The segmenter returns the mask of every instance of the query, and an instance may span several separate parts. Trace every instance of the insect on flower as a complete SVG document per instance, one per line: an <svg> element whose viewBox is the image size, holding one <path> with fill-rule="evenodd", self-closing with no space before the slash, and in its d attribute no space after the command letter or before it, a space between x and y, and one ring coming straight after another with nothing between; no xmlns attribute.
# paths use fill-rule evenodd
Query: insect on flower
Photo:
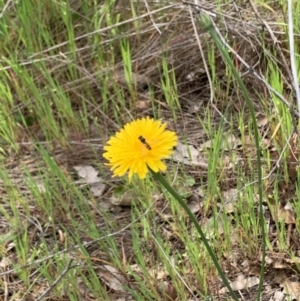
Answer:
<svg viewBox="0 0 300 301"><path fill-rule="evenodd" d="M151 146L147 143L146 139L141 135L138 137L141 142L145 145L148 150L151 150Z"/></svg>
<svg viewBox="0 0 300 301"><path fill-rule="evenodd" d="M141 179L145 178L150 169L155 172L164 171L166 170L166 165L162 160L169 157L173 152L173 148L177 143L177 135L173 132L166 129L167 124L163 123L159 120L155 120L151 118L148 117L144 118L138 119L126 124L113 136L109 139L104 147L104 152L103 157L108 161L107 165L113 173L113 176L122 176L128 172L129 182L133 175L137 174ZM141 142L145 147L141 147Z"/></svg>

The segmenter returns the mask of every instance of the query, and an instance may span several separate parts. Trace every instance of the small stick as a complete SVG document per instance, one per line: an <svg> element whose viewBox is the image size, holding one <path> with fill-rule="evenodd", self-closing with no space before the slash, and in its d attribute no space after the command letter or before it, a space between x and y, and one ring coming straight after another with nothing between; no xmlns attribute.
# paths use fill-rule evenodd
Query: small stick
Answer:
<svg viewBox="0 0 300 301"><path fill-rule="evenodd" d="M73 259L71 259L65 269L61 274L49 287L43 294L38 297L35 301L39 301L43 300L46 296L47 295L50 293L63 277L67 274L69 270L79 265L70 266L72 265Z"/></svg>

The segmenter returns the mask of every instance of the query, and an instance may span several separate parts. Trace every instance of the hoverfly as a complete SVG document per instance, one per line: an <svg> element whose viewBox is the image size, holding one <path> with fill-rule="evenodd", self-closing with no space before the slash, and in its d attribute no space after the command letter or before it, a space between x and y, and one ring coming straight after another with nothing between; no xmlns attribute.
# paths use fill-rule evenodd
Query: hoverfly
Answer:
<svg viewBox="0 0 300 301"><path fill-rule="evenodd" d="M146 139L141 135L138 137L139 139L145 146L148 150L151 150L151 145L150 147L149 143L147 143Z"/></svg>

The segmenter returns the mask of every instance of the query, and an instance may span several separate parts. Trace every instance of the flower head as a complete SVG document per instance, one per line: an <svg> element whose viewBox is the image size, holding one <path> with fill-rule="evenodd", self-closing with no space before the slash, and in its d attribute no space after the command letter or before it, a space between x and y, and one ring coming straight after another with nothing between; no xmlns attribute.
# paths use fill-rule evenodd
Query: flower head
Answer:
<svg viewBox="0 0 300 301"><path fill-rule="evenodd" d="M123 176L127 171L130 181L134 173L138 175L141 179L145 178L150 168L155 172L166 170L166 166L162 161L162 159L167 158L172 154L173 148L177 143L177 137L175 133L165 129L167 124L160 121L147 117L146 118L138 119L126 124L115 136L111 137L104 148L106 152L102 155L109 161L106 165L111 167L111 171L113 171L113 176Z"/></svg>

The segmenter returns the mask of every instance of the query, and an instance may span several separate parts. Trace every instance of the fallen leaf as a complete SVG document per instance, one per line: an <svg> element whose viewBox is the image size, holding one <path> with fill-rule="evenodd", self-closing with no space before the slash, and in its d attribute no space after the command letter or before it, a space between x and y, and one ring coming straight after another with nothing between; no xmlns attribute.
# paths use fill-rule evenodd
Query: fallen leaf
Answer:
<svg viewBox="0 0 300 301"><path fill-rule="evenodd" d="M284 206L280 203L276 204L274 200L270 200L269 205L269 207L271 214L272 217L275 222L280 222L284 221L287 224L295 224L295 215L294 211L289 208L293 208L291 206L287 206L283 207Z"/></svg>
<svg viewBox="0 0 300 301"><path fill-rule="evenodd" d="M104 266L100 266L97 270L97 274L100 278L107 286L115 291L120 291L125 292L124 288L123 287L126 283L127 281L123 274L121 273L115 268L111 266L107 265L102 265Z"/></svg>
<svg viewBox="0 0 300 301"><path fill-rule="evenodd" d="M281 261L283 260L277 260L273 262L273 266L271 266L275 269L286 269L287 267L287 265L286 264Z"/></svg>
<svg viewBox="0 0 300 301"><path fill-rule="evenodd" d="M160 265L159 266L152 268L151 267L148 271L150 276L155 279L157 280L161 280L167 278L165 277L169 276L169 274L166 268Z"/></svg>
<svg viewBox="0 0 300 301"><path fill-rule="evenodd" d="M199 187L195 189L194 192L195 194L203 198L205 195L204 189L201 187Z"/></svg>
<svg viewBox="0 0 300 301"><path fill-rule="evenodd" d="M85 181L87 184L91 184L97 182L99 182L100 178L98 178L98 176L99 172L93 167L88 165L84 166L74 166L74 169L78 172L78 176L85 180Z"/></svg>
<svg viewBox="0 0 300 301"><path fill-rule="evenodd" d="M203 203L198 201L192 201L187 204L192 213L194 214L200 211L203 207Z"/></svg>
<svg viewBox="0 0 300 301"><path fill-rule="evenodd" d="M176 299L177 297L177 293L175 287L167 281L164 281L160 283L159 288L160 293L162 294L165 299L166 300L171 301Z"/></svg>
<svg viewBox="0 0 300 301"><path fill-rule="evenodd" d="M300 301L300 283L298 282L292 282L288 279L286 278L280 285L282 288L283 286L283 292L290 297L291 301L292 300Z"/></svg>
<svg viewBox="0 0 300 301"><path fill-rule="evenodd" d="M273 282L277 284L282 284L285 280L287 278L284 270L280 270L276 271L276 274L274 275Z"/></svg>
<svg viewBox="0 0 300 301"><path fill-rule="evenodd" d="M267 116L262 115L258 117L257 118L257 125L258 127L262 127L268 124L269 121L268 120Z"/></svg>
<svg viewBox="0 0 300 301"><path fill-rule="evenodd" d="M230 283L231 288L235 291L244 289L248 289L254 286L259 284L259 278L254 276L246 278L245 277L244 275L239 275L237 278L237 280ZM221 294L227 293L228 291L227 287L223 287L219 292Z"/></svg>
<svg viewBox="0 0 300 301"><path fill-rule="evenodd" d="M294 257L290 259L289 258L285 259L286 262L296 264L294 263L299 264L300 264L300 257Z"/></svg>
<svg viewBox="0 0 300 301"><path fill-rule="evenodd" d="M235 137L236 136L229 132L224 132L222 135L222 137L220 137L221 141L220 149L223 150L229 151L230 150L236 149L242 144L240 139ZM212 148L216 142L215 139L212 139L207 141L200 146L200 150L202 150L208 148Z"/></svg>
<svg viewBox="0 0 300 301"><path fill-rule="evenodd" d="M284 293L280 291L276 291L274 294L273 301L284 301L285 297L285 294Z"/></svg>
<svg viewBox="0 0 300 301"><path fill-rule="evenodd" d="M230 189L226 191L221 192L225 203L224 205L225 211L226 213L230 213L234 212L234 205L237 201L238 200L238 196L237 189Z"/></svg>
<svg viewBox="0 0 300 301"><path fill-rule="evenodd" d="M212 217L207 220L202 226L207 238L211 238L215 236L217 234L216 231L217 229L218 235L225 233L224 232L224 228L225 222L231 225L232 217L228 215L229 216L225 216L221 217L221 216L216 217Z"/></svg>
<svg viewBox="0 0 300 301"><path fill-rule="evenodd" d="M99 182L97 183L92 183L90 186L90 188L94 196L97 197L102 196L105 190L106 186L104 183Z"/></svg>
<svg viewBox="0 0 300 301"><path fill-rule="evenodd" d="M135 103L137 109L149 109L149 108L151 105L151 100L140 100Z"/></svg>
<svg viewBox="0 0 300 301"><path fill-rule="evenodd" d="M110 201L112 204L125 207L130 206L134 201L138 199L138 197L135 190L131 189L127 190L124 190L122 193L118 192L113 192L115 193L111 196ZM117 187L117 189L120 189L120 187Z"/></svg>
<svg viewBox="0 0 300 301"><path fill-rule="evenodd" d="M46 189L44 183L38 183L37 181L37 187L40 193L45 193L46 191Z"/></svg>
<svg viewBox="0 0 300 301"><path fill-rule="evenodd" d="M96 170L93 166L87 165L85 166L74 166L74 168L77 172L79 177L83 179L84 183L89 184L91 191L95 197L99 197L100 196L104 193L106 186L103 182L102 178L98 177L99 171Z"/></svg>
<svg viewBox="0 0 300 301"><path fill-rule="evenodd" d="M207 168L208 166L207 160L200 153L193 145L181 144L183 143L179 142L178 143L174 152L173 156L173 160L188 165L201 166Z"/></svg>

